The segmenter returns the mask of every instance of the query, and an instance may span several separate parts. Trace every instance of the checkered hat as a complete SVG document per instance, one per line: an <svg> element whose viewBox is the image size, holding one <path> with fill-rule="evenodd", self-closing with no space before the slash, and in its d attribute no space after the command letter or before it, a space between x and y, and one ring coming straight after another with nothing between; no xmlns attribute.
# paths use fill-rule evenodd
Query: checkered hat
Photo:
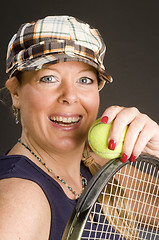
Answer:
<svg viewBox="0 0 159 240"><path fill-rule="evenodd" d="M111 76L106 73L103 63L104 56L106 47L99 32L86 23L83 22L73 17L67 16L49 16L36 22L26 23L21 25L17 33L14 35L9 43L8 47L6 63L6 73L8 73L9 77L12 77L16 71L28 71L37 70L41 69L44 65L70 61L77 61L86 63L92 66L98 70L100 79L99 86L99 90L104 86L105 82L112 82Z"/></svg>

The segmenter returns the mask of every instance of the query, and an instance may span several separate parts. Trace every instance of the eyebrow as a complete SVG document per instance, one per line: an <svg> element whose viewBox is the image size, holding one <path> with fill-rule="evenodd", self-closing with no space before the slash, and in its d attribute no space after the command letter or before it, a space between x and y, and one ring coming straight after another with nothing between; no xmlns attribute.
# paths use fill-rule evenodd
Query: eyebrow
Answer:
<svg viewBox="0 0 159 240"><path fill-rule="evenodd" d="M79 73L88 72L92 72L97 73L97 71L94 67L90 66L88 66L88 68L83 69L80 71L79 72ZM59 72L58 69L57 69L53 67L52 68L48 66L43 66L42 70L43 69L47 69Z"/></svg>
<svg viewBox="0 0 159 240"><path fill-rule="evenodd" d="M92 72L96 73L97 70L96 69L92 67L91 69L89 68L84 69L79 72L79 73L86 72Z"/></svg>

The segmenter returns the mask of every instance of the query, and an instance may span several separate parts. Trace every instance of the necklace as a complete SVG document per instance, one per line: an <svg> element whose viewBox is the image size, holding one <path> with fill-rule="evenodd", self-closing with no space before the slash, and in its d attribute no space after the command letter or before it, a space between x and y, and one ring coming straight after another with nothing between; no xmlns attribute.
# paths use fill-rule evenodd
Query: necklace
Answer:
<svg viewBox="0 0 159 240"><path fill-rule="evenodd" d="M77 198L81 196L81 194L77 194L66 182L51 169L47 166L45 162L41 161L43 160L37 156L28 146L21 141L21 139L18 139L19 144L20 143L35 156L38 160L48 171L49 172L51 173L59 180L64 184L67 186L67 187L75 196ZM87 179L82 176L82 174L80 174L81 178L82 186L83 190L87 185Z"/></svg>

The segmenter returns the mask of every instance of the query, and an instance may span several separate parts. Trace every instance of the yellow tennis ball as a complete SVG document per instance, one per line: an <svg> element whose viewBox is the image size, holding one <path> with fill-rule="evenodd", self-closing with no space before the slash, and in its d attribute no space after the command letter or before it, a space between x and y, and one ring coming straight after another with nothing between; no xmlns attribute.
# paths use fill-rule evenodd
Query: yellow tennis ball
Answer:
<svg viewBox="0 0 159 240"><path fill-rule="evenodd" d="M116 147L115 150L112 150L108 149L108 137L112 124L113 123L107 124L102 123L100 118L96 120L91 127L88 134L88 141L91 148L95 153L102 157L106 159L112 159L120 157L122 152L123 146L124 141L127 129L127 126L124 131L125 132L123 132L119 143Z"/></svg>

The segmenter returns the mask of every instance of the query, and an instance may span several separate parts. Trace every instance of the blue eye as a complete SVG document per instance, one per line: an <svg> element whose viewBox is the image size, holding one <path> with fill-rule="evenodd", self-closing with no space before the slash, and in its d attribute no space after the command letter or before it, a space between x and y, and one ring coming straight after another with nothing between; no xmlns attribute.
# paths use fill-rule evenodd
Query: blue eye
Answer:
<svg viewBox="0 0 159 240"><path fill-rule="evenodd" d="M85 77L83 77L79 79L79 82L83 84L92 84L94 82L91 78Z"/></svg>
<svg viewBox="0 0 159 240"><path fill-rule="evenodd" d="M40 81L48 83L52 83L57 81L56 80L54 76L52 75L47 75L49 76L45 76L40 79Z"/></svg>

